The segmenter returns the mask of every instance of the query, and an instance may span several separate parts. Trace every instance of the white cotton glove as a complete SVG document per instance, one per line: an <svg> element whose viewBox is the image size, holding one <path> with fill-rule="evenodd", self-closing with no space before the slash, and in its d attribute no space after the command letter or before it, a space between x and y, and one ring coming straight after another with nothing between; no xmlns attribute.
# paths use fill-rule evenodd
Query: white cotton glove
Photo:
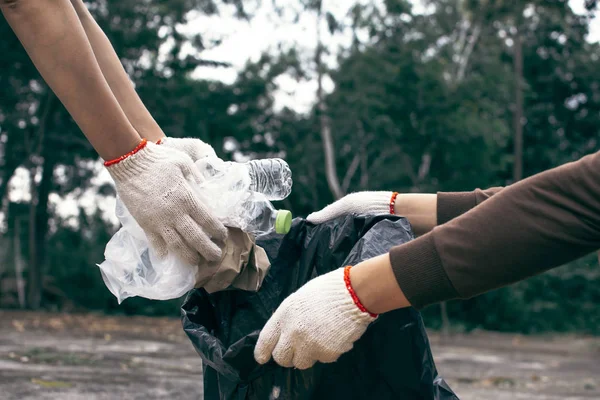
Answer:
<svg viewBox="0 0 600 400"><path fill-rule="evenodd" d="M165 146L149 142L142 149L107 168L115 182L118 195L130 213L145 232L151 246L161 258L172 252L190 264L197 265L201 256L208 261L218 261L221 257L221 249L214 241L224 241L227 235L226 227L210 213L208 208L199 201L192 188L192 184L201 182L201 178L191 158L185 154Z"/></svg>
<svg viewBox="0 0 600 400"><path fill-rule="evenodd" d="M185 153L191 158L193 162L206 157L217 157L213 147L199 139L195 138L180 138L164 137L158 142L162 145Z"/></svg>
<svg viewBox="0 0 600 400"><path fill-rule="evenodd" d="M316 361L327 363L334 362L344 353L352 349L353 343L364 334L368 325L377 318L365 311L361 311L355 303L344 281L344 268L340 268L312 280L286 299L279 307L261 331L254 353L256 361L261 364L268 362L271 357L281 366L305 369L312 367Z"/></svg>
<svg viewBox="0 0 600 400"><path fill-rule="evenodd" d="M344 215L353 214L363 214L378 215L390 213L390 203L392 199L393 192L381 191L375 192L360 192L352 193L316 212L312 213L307 217L307 221L316 224L320 224Z"/></svg>

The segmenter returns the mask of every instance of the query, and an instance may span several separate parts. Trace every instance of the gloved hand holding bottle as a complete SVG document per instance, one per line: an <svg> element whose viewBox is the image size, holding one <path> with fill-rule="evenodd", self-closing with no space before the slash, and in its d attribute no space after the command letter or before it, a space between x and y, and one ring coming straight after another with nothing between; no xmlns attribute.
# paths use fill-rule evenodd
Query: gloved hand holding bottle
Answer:
<svg viewBox="0 0 600 400"><path fill-rule="evenodd" d="M291 212L284 210L275 210L267 198L284 198L291 190L291 173L285 161L276 159L256 160L246 163L224 162L213 155L199 159L195 164L188 162L182 164L187 175L193 178L185 187L191 190L191 201L220 223L231 228L238 228L255 236L275 231L282 234L287 233L291 226ZM127 191L120 190L117 199L116 214L123 227L114 235L106 246L104 262L99 265L106 285L120 302L127 297L138 296L160 300L177 298L195 287L198 272L205 273L198 268L209 268L209 264L186 259L171 255L161 259L156 253L156 242L152 240L149 228L141 226L139 217L135 217L129 205L145 204L142 197L135 201L122 197ZM165 222L168 235L173 232L171 227L183 216L183 226L188 228L185 205L164 211L170 220ZM174 243L180 243L197 237L199 245L211 244L202 236L189 236L189 231L175 231ZM181 160L190 160L186 154L162 145L148 145L153 149L164 149L167 153L171 152ZM155 190L177 183L177 178L172 182L156 183ZM221 248L207 248L211 252L227 247L222 241ZM222 262L221 257L211 261Z"/></svg>
<svg viewBox="0 0 600 400"><path fill-rule="evenodd" d="M226 228L195 195L193 185L200 183L202 179L190 158L182 153L144 140L129 156L104 163L114 180L119 197L145 233L157 256L163 259L170 250L190 264L198 264L201 256L207 260L214 261L221 257L221 251L215 241L223 241L226 237Z"/></svg>

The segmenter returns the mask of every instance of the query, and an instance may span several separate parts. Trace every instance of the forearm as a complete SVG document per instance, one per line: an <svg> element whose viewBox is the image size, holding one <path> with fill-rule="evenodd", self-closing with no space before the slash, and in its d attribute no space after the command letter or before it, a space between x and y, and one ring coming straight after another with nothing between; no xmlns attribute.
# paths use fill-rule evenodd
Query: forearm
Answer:
<svg viewBox="0 0 600 400"><path fill-rule="evenodd" d="M415 234L420 235L427 233L437 225L437 212L438 196L434 194L407 193L407 194L400 193L396 198L394 209L396 214L407 218L411 225Z"/></svg>
<svg viewBox="0 0 600 400"><path fill-rule="evenodd" d="M74 9L68 0L41 1L33 0L8 1L0 0L0 6L5 17L24 47L38 70L47 83L64 105L97 152L105 159L114 159L135 148L141 139L127 118L109 87L100 70L81 24Z"/></svg>
<svg viewBox="0 0 600 400"><path fill-rule="evenodd" d="M396 198L395 205L395 213L407 218L410 222L414 232L417 235L422 235L430 231L437 226L445 223L463 214L502 190L504 188L498 187L483 190L478 189L468 192L438 192L437 194L403 193L399 194Z"/></svg>
<svg viewBox="0 0 600 400"><path fill-rule="evenodd" d="M361 302L369 312L379 314L396 309L408 307L411 305L409 301L398 284L390 260L389 254L385 254L362 262L353 267L350 271L350 278L352 286Z"/></svg>
<svg viewBox="0 0 600 400"><path fill-rule="evenodd" d="M413 241L390 250L390 259L396 279L404 294L417 307L455 298L469 298L481 293L512 283L564 264L600 248L600 152L580 160L531 177L508 187L473 209Z"/></svg>
<svg viewBox="0 0 600 400"><path fill-rule="evenodd" d="M155 142L165 136L162 130L151 115L138 95L110 41L92 16L82 0L71 0L85 31L103 75L128 119L139 134L143 137Z"/></svg>

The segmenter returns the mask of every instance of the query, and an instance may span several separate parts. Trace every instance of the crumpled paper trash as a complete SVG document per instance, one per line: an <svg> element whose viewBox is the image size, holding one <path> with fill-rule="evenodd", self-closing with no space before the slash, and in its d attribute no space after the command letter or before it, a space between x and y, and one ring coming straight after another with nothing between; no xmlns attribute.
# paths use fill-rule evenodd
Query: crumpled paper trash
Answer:
<svg viewBox="0 0 600 400"><path fill-rule="evenodd" d="M265 251L255 243L255 237L237 228L228 228L228 237L225 244L222 248L223 255L220 261L200 265L196 274L196 288L204 288L208 293L212 293L233 288L249 291L257 291L269 269L270 263Z"/></svg>

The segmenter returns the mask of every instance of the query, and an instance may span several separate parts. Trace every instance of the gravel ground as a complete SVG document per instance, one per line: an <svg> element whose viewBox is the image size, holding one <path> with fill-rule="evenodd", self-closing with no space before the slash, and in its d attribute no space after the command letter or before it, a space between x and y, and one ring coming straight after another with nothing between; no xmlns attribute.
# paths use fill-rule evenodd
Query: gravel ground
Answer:
<svg viewBox="0 0 600 400"><path fill-rule="evenodd" d="M122 399L202 399L201 362L183 333L179 321L175 319L108 317L93 315L67 315L0 311L0 400L57 399L65 400ZM445 339L432 333L431 338L433 351L439 371L462 400L518 400L522 399L559 400L600 399L600 338L565 337L526 337L482 332L468 335L454 335Z"/></svg>

